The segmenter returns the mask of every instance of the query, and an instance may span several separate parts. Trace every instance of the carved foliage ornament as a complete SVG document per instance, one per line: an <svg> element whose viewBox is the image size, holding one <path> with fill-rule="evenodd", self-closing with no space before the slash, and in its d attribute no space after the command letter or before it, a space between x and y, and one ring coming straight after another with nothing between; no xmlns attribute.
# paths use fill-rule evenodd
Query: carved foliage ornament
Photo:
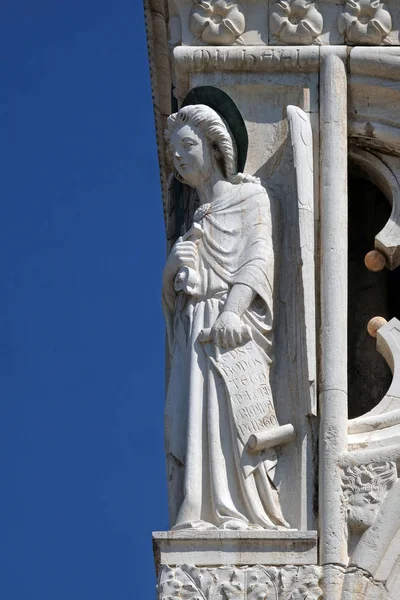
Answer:
<svg viewBox="0 0 400 600"><path fill-rule="evenodd" d="M350 529L361 532L364 531L372 525L376 517L379 508L386 494L393 485L397 479L397 469L395 463L390 461L381 461L381 462L350 466L345 467L342 474L342 486L345 503L347 508L348 522Z"/></svg>
<svg viewBox="0 0 400 600"><path fill-rule="evenodd" d="M192 9L190 23L192 33L200 40L209 45L231 45L235 43L244 44L241 35L245 29L245 18L243 9L239 4L226 0L194 0L195 5Z"/></svg>
<svg viewBox="0 0 400 600"><path fill-rule="evenodd" d="M282 0L273 5L270 17L270 27L271 31L281 42L289 44L307 44L318 43L317 37L322 33L323 27L323 17L317 9L314 2L306 0Z"/></svg>
<svg viewBox="0 0 400 600"><path fill-rule="evenodd" d="M321 600L322 592L319 586L319 567L296 567L290 566L282 568L257 566L240 568L232 567L208 568L199 568L192 565L183 565L174 569L164 565L161 572L157 588L158 600L306 600Z"/></svg>
<svg viewBox="0 0 400 600"><path fill-rule="evenodd" d="M345 5L344 12L340 15L338 24L339 30L345 37L346 41L354 44L371 45L379 45L390 32L392 28L392 20L389 12L383 3L378 0L348 0Z"/></svg>

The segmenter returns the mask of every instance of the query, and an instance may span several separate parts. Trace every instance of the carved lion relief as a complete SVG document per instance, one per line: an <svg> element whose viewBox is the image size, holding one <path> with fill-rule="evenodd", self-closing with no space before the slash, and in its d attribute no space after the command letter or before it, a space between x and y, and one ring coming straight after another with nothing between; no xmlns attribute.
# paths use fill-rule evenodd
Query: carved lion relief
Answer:
<svg viewBox="0 0 400 600"><path fill-rule="evenodd" d="M386 494L393 485L397 479L397 471L396 464L391 461L382 461L374 463L370 463L362 465L346 466L342 473L342 486L347 514L348 526L352 531L362 532L369 528L373 523L377 515L378 510Z"/></svg>

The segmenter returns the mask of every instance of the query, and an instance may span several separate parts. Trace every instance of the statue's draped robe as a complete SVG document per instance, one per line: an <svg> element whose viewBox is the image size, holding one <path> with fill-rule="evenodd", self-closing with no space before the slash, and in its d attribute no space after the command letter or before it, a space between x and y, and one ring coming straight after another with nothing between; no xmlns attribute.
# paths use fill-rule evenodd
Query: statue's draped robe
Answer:
<svg viewBox="0 0 400 600"><path fill-rule="evenodd" d="M276 491L268 475L271 464L267 454L250 455L239 438L228 405L227 390L221 377L212 365L199 338L201 331L212 326L221 312L230 290L234 284L245 284L256 292L256 298L243 316L243 322L251 327L254 339L258 341L269 363L271 359L271 347L273 260L271 221L269 200L264 188L256 182L245 182L234 186L228 195L198 209L195 215L203 230L203 236L198 243L198 264L199 282L194 295L177 293L174 313L165 316L170 320L171 365L166 402L166 453L174 463L184 465L184 478L180 483L171 472L170 492L177 503L175 525L210 523L218 527L231 526L233 520L240 520L244 525L267 528L286 524L282 516ZM247 465L247 469L243 469L243 456Z"/></svg>

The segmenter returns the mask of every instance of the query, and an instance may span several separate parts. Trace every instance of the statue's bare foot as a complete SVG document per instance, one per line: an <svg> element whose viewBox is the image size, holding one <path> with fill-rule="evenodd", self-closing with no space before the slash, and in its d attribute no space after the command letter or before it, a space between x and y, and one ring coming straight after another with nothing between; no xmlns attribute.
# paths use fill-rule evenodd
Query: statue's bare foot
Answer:
<svg viewBox="0 0 400 600"><path fill-rule="evenodd" d="M218 528L214 525L210 523L201 520L197 520L193 521L188 521L180 523L171 528L175 531L182 530L214 530Z"/></svg>

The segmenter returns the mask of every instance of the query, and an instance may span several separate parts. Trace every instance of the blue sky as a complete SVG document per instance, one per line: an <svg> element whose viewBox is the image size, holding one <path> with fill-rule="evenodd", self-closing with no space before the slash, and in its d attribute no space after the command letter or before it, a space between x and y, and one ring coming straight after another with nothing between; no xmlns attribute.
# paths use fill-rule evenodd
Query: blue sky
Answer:
<svg viewBox="0 0 400 600"><path fill-rule="evenodd" d="M20 0L2 3L0 14L1 102L1 143L0 294L1 401L0 406L1 503L2 507L0 597L5 600L151 600L155 599L151 531L168 528L163 442L164 369L164 329L160 301L160 284L165 242L142 4L141 0Z"/></svg>

